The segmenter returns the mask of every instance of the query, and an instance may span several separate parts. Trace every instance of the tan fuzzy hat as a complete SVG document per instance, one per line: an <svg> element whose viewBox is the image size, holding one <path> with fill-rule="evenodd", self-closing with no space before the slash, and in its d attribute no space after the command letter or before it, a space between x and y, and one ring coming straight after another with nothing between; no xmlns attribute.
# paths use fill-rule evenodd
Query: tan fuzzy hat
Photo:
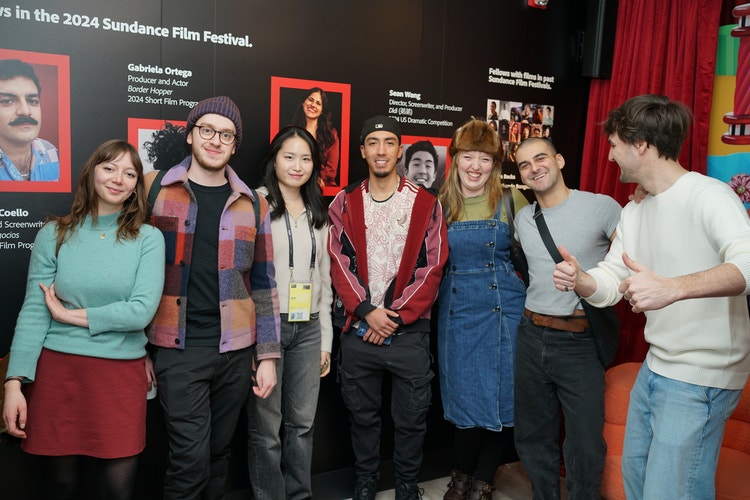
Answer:
<svg viewBox="0 0 750 500"><path fill-rule="evenodd" d="M449 149L449 153L451 157L455 156L459 151L478 151L490 154L494 157L496 161L501 161L503 157L503 147L498 133L487 123L481 120L476 119L472 119L456 130L453 136Z"/></svg>

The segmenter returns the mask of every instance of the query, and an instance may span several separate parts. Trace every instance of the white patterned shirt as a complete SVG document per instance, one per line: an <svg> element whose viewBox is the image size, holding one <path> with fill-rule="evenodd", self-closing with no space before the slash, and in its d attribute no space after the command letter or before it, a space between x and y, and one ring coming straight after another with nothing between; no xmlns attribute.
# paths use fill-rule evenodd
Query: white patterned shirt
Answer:
<svg viewBox="0 0 750 500"><path fill-rule="evenodd" d="M371 295L371 303L378 307L383 307L385 294L389 285L396 277L405 245L412 209L416 195L415 191L408 189L398 190L387 200L380 202L375 201L368 195L363 196L364 205L368 259L369 287Z"/></svg>

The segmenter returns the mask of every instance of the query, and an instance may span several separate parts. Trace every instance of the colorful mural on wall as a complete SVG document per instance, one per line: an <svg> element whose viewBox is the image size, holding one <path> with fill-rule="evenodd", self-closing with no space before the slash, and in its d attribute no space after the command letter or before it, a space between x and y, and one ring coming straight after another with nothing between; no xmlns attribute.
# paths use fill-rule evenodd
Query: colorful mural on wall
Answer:
<svg viewBox="0 0 750 500"><path fill-rule="evenodd" d="M734 7L733 14L738 20L738 24L720 27L709 135L707 174L728 183L750 211L750 27L748 23L750 16L750 3Z"/></svg>

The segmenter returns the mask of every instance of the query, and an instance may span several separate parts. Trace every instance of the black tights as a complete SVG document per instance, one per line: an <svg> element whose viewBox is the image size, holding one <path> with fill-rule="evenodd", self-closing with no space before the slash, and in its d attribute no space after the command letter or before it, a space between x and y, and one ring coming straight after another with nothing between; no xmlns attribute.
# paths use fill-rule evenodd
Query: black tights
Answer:
<svg viewBox="0 0 750 500"><path fill-rule="evenodd" d="M51 500L65 500L81 498L85 496L81 488L83 484L83 465L85 460L90 460L95 463L98 480L98 497L104 500L132 500L137 466L137 456L113 459L101 459L78 456L48 457L49 476L50 480L47 486L48 491L47 498Z"/></svg>
<svg viewBox="0 0 750 500"><path fill-rule="evenodd" d="M464 474L474 475L475 478L492 484L497 468L502 464L518 460L513 443L513 427L506 427L500 432L479 428L457 429L454 436L454 460L453 467Z"/></svg>

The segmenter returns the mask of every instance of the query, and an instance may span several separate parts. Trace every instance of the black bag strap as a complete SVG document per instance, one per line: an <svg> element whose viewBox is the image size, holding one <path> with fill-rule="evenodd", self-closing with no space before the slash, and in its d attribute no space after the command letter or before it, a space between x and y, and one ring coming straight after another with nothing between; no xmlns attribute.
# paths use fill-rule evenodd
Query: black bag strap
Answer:
<svg viewBox="0 0 750 500"><path fill-rule="evenodd" d="M564 260L556 246L549 231L549 230L538 202L536 202L535 205L534 218L541 237L549 253L555 262L555 263L559 263ZM571 290L576 294L580 301L584 300L575 290Z"/></svg>
<svg viewBox="0 0 750 500"><path fill-rule="evenodd" d="M255 225L256 229L260 229L260 202L259 195L255 189L249 188L253 196L253 207L255 218Z"/></svg>
<svg viewBox="0 0 750 500"><path fill-rule="evenodd" d="M507 187L502 187L503 195L503 202L505 207L506 215L508 222L509 229L511 242L514 241L514 222L515 212L514 201L511 190Z"/></svg>
<svg viewBox="0 0 750 500"><path fill-rule="evenodd" d="M594 342L598 359L602 366L606 368L615 357L619 340L619 333L620 325L618 317L613 306L606 307L601 309L592 306L574 290L570 290L575 293L586 317L588 318L594 337ZM534 213L534 218L541 237L548 251L556 263L562 262L564 260L555 245L545 221L540 207L537 202Z"/></svg>
<svg viewBox="0 0 750 500"><path fill-rule="evenodd" d="M161 181L165 174L166 174L167 170L158 170L156 175L150 187L148 195L148 216L150 217L154 204L161 188Z"/></svg>
<svg viewBox="0 0 750 500"><path fill-rule="evenodd" d="M539 204L538 201L535 205L534 218L541 237L550 255L557 264L564 260L558 250L550 233Z"/></svg>

